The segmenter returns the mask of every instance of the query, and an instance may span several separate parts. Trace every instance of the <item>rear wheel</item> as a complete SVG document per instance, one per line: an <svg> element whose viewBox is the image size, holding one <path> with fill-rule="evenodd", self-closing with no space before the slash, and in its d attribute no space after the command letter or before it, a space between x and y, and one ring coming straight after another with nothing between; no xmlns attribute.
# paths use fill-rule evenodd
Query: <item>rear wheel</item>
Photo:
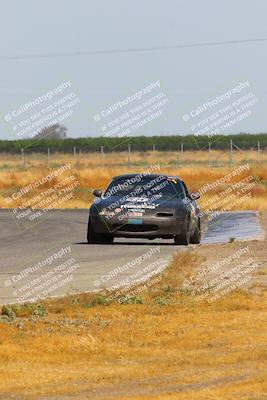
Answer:
<svg viewBox="0 0 267 400"><path fill-rule="evenodd" d="M186 217L182 233L174 236L174 243L177 245L188 245L190 242L190 218L188 217Z"/></svg>
<svg viewBox="0 0 267 400"><path fill-rule="evenodd" d="M201 240L201 224L200 219L199 217L197 225L195 226L195 230L193 234L190 239L190 243L195 244L199 244Z"/></svg>

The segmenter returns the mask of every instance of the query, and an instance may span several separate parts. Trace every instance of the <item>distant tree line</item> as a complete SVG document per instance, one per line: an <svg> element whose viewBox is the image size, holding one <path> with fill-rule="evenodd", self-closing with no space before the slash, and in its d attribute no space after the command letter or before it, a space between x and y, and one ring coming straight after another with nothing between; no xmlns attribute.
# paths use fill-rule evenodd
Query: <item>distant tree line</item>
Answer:
<svg viewBox="0 0 267 400"><path fill-rule="evenodd" d="M267 148L267 134L242 134L215 136L209 138L206 136L200 136L196 137L191 135L183 136L176 135L160 136L147 136L125 137L121 138L117 137L112 137L108 138L102 137L70 138L63 139L51 138L46 138L40 139L36 138L14 141L16 140L0 140L0 152L16 153L23 149L29 152L47 152L48 147L54 152L73 152L74 147L77 151L88 152L100 152L102 146L103 152L120 151L127 151L130 144L132 151L150 151L154 148L160 151L177 151L181 149L181 143L184 150L195 150L200 149L207 150L210 142L212 149L229 149L230 140L232 140L234 145L242 149L257 149L259 141L261 149Z"/></svg>

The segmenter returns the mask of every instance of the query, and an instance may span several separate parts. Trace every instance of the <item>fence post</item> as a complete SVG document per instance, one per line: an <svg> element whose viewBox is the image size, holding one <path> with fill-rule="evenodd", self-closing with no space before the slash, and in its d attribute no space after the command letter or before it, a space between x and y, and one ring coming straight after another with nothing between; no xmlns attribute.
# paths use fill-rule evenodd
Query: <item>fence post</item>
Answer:
<svg viewBox="0 0 267 400"><path fill-rule="evenodd" d="M50 148L48 148L47 151L47 163L49 167L50 164Z"/></svg>
<svg viewBox="0 0 267 400"><path fill-rule="evenodd" d="M104 153L104 148L102 144L100 149L101 155L101 164L103 167Z"/></svg>
<svg viewBox="0 0 267 400"><path fill-rule="evenodd" d="M211 166L211 144L209 141L208 145L209 159L208 166Z"/></svg>
<svg viewBox="0 0 267 400"><path fill-rule="evenodd" d="M183 158L184 146L182 141L181 143L180 157L180 161L181 165L183 162Z"/></svg>
<svg viewBox="0 0 267 400"><path fill-rule="evenodd" d="M257 161L260 162L260 150L261 152L260 145L260 141L258 141L257 146Z"/></svg>
<svg viewBox="0 0 267 400"><path fill-rule="evenodd" d="M230 143L230 148L229 159L229 163L231 167L233 160L232 154L233 156L233 142L231 138Z"/></svg>
<svg viewBox="0 0 267 400"><path fill-rule="evenodd" d="M131 160L131 146L132 145L128 144L128 168L130 166Z"/></svg>
<svg viewBox="0 0 267 400"><path fill-rule="evenodd" d="M21 159L23 167L25 167L25 159L24 150L22 147L21 152Z"/></svg>

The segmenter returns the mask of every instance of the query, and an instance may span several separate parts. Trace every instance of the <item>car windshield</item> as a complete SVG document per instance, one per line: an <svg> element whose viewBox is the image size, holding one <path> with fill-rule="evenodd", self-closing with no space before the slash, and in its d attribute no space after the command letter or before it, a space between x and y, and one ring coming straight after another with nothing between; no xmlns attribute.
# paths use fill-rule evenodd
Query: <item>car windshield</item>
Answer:
<svg viewBox="0 0 267 400"><path fill-rule="evenodd" d="M104 197L116 195L123 196L125 195L133 197L137 196L140 197L153 197L151 196L160 197L178 197L183 198L185 197L185 193L182 182L176 178L172 177L167 177L159 176L154 178L148 177L144 177L140 178L140 174L132 177L115 179L109 186L105 192Z"/></svg>

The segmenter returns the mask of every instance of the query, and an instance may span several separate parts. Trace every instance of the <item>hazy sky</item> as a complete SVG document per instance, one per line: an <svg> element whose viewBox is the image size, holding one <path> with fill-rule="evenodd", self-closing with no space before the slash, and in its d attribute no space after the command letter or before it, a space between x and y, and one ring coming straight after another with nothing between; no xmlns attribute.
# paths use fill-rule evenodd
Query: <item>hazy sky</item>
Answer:
<svg viewBox="0 0 267 400"><path fill-rule="evenodd" d="M191 133L188 122L183 121L182 116L209 100L233 88L240 82L249 81L250 89L258 99L251 115L224 132L259 132L266 131L267 76L266 59L267 41L215 46L181 48L162 50L76 56L16 59L9 59L8 56L73 53L78 52L146 48L161 46L267 38L267 0L204 0L200 1L186 0L134 0L91 1L79 0L10 0L1 2L0 44L1 86L0 109L0 138L14 138L13 126L4 120L5 115L30 100L49 91L64 81L71 81L73 91L79 96L80 102L74 109L73 115L63 123L69 128L69 136L96 136L101 134L100 125L92 119L95 114L124 98L133 94L155 81L159 81L162 89L169 101L161 117L137 130L134 134L162 134L173 133L182 134Z"/></svg>

